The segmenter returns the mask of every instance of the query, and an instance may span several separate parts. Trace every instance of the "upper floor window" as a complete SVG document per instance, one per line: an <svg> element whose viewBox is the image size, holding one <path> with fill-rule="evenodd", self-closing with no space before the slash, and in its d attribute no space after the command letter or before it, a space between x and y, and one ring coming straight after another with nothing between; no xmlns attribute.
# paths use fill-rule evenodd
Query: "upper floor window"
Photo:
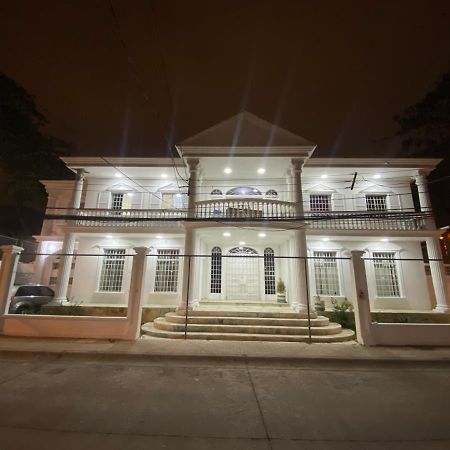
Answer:
<svg viewBox="0 0 450 450"><path fill-rule="evenodd" d="M229 195L249 196L256 195L262 195L261 191L255 188L247 186L238 186L228 190L226 194Z"/></svg>
<svg viewBox="0 0 450 450"><path fill-rule="evenodd" d="M365 196L367 212L368 211L386 211L387 209L387 196L383 194L370 194Z"/></svg>
<svg viewBox="0 0 450 450"><path fill-rule="evenodd" d="M171 208L179 209L183 208L183 198L182 194L174 192L162 192L161 195L161 208L164 209L173 209Z"/></svg>
<svg viewBox="0 0 450 450"><path fill-rule="evenodd" d="M310 211L317 212L326 212L331 211L331 195L327 194L311 194L310 197Z"/></svg>
<svg viewBox="0 0 450 450"><path fill-rule="evenodd" d="M278 197L278 192L276 190L272 189L271 189L267 191L265 195L266 195L266 197L274 198Z"/></svg>
<svg viewBox="0 0 450 450"><path fill-rule="evenodd" d="M132 193L118 192L113 192L111 193L110 202L110 208L114 210L131 209L132 207Z"/></svg>
<svg viewBox="0 0 450 450"><path fill-rule="evenodd" d="M220 196L222 195L222 191L218 189L214 189L211 191L211 195L214 196Z"/></svg>

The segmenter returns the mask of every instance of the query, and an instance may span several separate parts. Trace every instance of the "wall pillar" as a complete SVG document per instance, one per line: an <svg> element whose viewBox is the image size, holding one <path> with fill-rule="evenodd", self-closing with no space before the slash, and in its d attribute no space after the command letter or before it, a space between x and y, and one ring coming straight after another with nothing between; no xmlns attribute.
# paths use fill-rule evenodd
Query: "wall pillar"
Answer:
<svg viewBox="0 0 450 450"><path fill-rule="evenodd" d="M75 234L70 232L65 234L60 258L58 274L55 297L54 302L60 302L67 301L67 293L69 282L72 265L74 251L75 249Z"/></svg>
<svg viewBox="0 0 450 450"><path fill-rule="evenodd" d="M85 173L84 169L77 169L76 174L75 184L72 198L71 203L71 208L75 209L79 208L81 204L81 200L84 183L84 173Z"/></svg>
<svg viewBox="0 0 450 450"><path fill-rule="evenodd" d="M146 247L135 247L134 250L137 253L133 257L131 276L127 312L127 318L129 326L128 339L137 339L140 335L142 311L142 300L143 294L144 274L146 273L147 255L149 253L150 249Z"/></svg>
<svg viewBox="0 0 450 450"><path fill-rule="evenodd" d="M304 163L303 159L295 158L291 160L292 183L291 186L291 197L294 204L295 212L295 216L298 218L303 217L304 211L303 202L302 183L301 178L302 168Z"/></svg>
<svg viewBox="0 0 450 450"><path fill-rule="evenodd" d="M297 311L302 312L306 312L308 308L307 271L307 258L306 234L304 230L294 230L292 253L293 258L290 261L291 266L290 277L290 292L288 292L288 297L292 307Z"/></svg>
<svg viewBox="0 0 450 450"><path fill-rule="evenodd" d="M10 300L10 294L13 287L20 255L23 250L22 247L11 245L4 245L0 247L2 251L2 261L0 271L0 316L8 312Z"/></svg>
<svg viewBox="0 0 450 450"><path fill-rule="evenodd" d="M431 273L433 288L435 293L436 303L435 312L446 313L450 313L450 302L447 284L446 275L442 252L440 245L439 238L437 237L430 237L426 239L427 252L429 259L429 265Z"/></svg>
<svg viewBox="0 0 450 450"><path fill-rule="evenodd" d="M199 159L193 158L188 158L187 162L189 169L190 174L189 178L188 199L188 218L192 218L195 217L195 204L198 199L198 194L197 190L198 184Z"/></svg>
<svg viewBox="0 0 450 450"><path fill-rule="evenodd" d="M428 171L423 170L419 170L415 176L415 180L418 191L420 210L425 213L432 213L432 208L431 201L428 189L428 183L427 179ZM427 217L424 219L428 229L429 228L435 229L436 227L433 217Z"/></svg>
<svg viewBox="0 0 450 450"><path fill-rule="evenodd" d="M184 249L183 266L182 283L181 302L178 309L180 311L186 311L186 309L194 309L197 305L193 299L193 287L191 282L192 278L194 263L194 258L190 256L194 254L194 232L192 228L186 228Z"/></svg>
<svg viewBox="0 0 450 450"><path fill-rule="evenodd" d="M359 343L366 346L375 345L372 334L372 323L370 309L369 297L365 264L364 260L362 258L364 251L356 250L352 250L351 254L355 283L356 293L354 307L355 322L356 328L357 339Z"/></svg>

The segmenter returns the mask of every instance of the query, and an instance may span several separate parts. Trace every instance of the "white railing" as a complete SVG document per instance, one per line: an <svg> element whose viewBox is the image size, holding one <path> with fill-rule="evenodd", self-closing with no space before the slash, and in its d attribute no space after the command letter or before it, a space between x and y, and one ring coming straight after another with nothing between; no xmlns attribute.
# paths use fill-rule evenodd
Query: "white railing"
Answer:
<svg viewBox="0 0 450 450"><path fill-rule="evenodd" d="M301 217L295 217L295 203L265 199L232 199L230 200L212 200L196 202L193 216L188 220L204 220L237 221L241 220L298 221L306 223L308 228L326 230L377 230L416 231L433 227L429 213L403 212L399 211L390 212L346 211L323 212L319 213L307 212ZM85 227L119 226L124 227L180 226L181 221L188 219L188 211L184 209L129 209L121 210L93 209L48 209L46 219L70 221L73 225Z"/></svg>
<svg viewBox="0 0 450 450"><path fill-rule="evenodd" d="M282 201L267 199L240 198L238 199L221 199L200 201L195 204L195 217L200 219L227 218L253 218L257 219L262 218L295 218L295 204L291 202Z"/></svg>

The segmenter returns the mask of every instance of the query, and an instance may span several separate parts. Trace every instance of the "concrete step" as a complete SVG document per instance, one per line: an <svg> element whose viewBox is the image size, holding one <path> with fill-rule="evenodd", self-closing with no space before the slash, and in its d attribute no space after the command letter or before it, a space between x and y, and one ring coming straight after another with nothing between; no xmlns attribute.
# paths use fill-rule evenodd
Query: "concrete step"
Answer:
<svg viewBox="0 0 450 450"><path fill-rule="evenodd" d="M203 323L188 323L187 328L189 332L211 333L258 334L270 334L274 335L278 334L291 335L308 335L309 331L307 326L276 326L243 324L239 325L230 325ZM186 326L182 323L175 323L167 321L165 317L160 317L155 320L153 324L158 330L184 332ZM342 329L341 325L334 323L329 323L328 325L313 327L311 329L311 334L316 335L326 335L339 334Z"/></svg>
<svg viewBox="0 0 450 450"><path fill-rule="evenodd" d="M272 318L281 318L304 319L309 316L305 313L297 313L291 309L286 311L274 310L266 309L262 310L254 309L256 310L242 309L237 310L231 309L227 310L219 309L205 309L201 307L199 308L188 312L189 317L200 316L204 317L208 316L219 317L249 317ZM317 318L317 314L311 311L310 318ZM176 311L180 316L184 316L184 312L180 310Z"/></svg>
<svg viewBox="0 0 450 450"><path fill-rule="evenodd" d="M187 339L212 340L224 340L247 341L299 342L309 342L309 337L305 335L266 334L232 333L222 333L218 332L214 333L196 332L188 332ZM169 331L156 328L153 323L147 323L142 326L142 330L145 335L158 338L179 339L184 339L185 335L184 331ZM328 343L343 342L352 340L354 336L353 330L341 329L340 334L328 335L313 335L310 342L319 343Z"/></svg>
<svg viewBox="0 0 450 450"><path fill-rule="evenodd" d="M200 303L200 307L207 306L235 307L244 307L250 306L248 307L269 308L285 308L289 309L291 308L290 304L286 303L269 302L261 301L249 301L227 300L201 300Z"/></svg>
<svg viewBox="0 0 450 450"><path fill-rule="evenodd" d="M229 325L255 325L259 326L263 325L272 326L293 326L308 327L308 318L288 318L266 317L242 317L237 314L234 316L225 317L217 316L191 316L189 313L188 320L188 324L206 324ZM179 315L175 313L169 313L165 315L166 321L180 324L184 324L186 320L185 316ZM315 318L311 318L310 322L312 327L319 327L329 325L329 319L322 316Z"/></svg>

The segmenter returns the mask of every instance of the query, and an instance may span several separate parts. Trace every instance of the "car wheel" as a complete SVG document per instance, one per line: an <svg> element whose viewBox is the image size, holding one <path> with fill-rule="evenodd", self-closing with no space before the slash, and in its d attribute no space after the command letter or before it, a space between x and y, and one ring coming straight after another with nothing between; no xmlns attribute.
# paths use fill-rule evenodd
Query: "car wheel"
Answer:
<svg viewBox="0 0 450 450"><path fill-rule="evenodd" d="M26 305L26 304L24 305L20 305L16 310L16 314L28 314L34 311L31 305Z"/></svg>

